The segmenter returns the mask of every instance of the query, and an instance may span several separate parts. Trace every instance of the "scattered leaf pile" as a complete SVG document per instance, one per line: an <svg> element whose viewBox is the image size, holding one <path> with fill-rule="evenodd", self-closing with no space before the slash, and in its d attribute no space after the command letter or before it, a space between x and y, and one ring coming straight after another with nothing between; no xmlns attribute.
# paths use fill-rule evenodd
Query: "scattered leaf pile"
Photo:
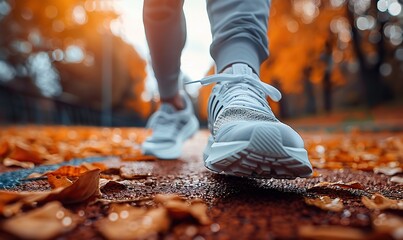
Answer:
<svg viewBox="0 0 403 240"><path fill-rule="evenodd" d="M389 175L393 175L402 172L403 164L403 137L395 136L397 137L379 138L360 136L356 133L349 136L327 139L316 138L310 139L306 139L305 143L307 148L310 160L315 168L336 169L350 168L352 169L368 171L374 171L378 173L383 173Z"/></svg>
<svg viewBox="0 0 403 240"><path fill-rule="evenodd" d="M97 227L106 239L142 239L152 237L168 230L174 221L185 221L189 219L192 219L203 225L211 224L211 222L208 216L206 215L207 207L201 200L196 199L188 201L177 195L164 195L160 194L155 196L154 201L158 205L154 208L148 209L133 207L128 204L120 205L116 204L112 204L108 213L108 217L97 222Z"/></svg>
<svg viewBox="0 0 403 240"><path fill-rule="evenodd" d="M26 168L31 168L39 164L55 164L75 158L79 158L99 156L119 156L123 160L129 161L144 160L154 160L149 156L142 156L139 146L142 141L148 136L149 132L145 130L134 129L116 128L74 127L16 127L4 128L0 130L0 159L5 166L14 166Z"/></svg>
<svg viewBox="0 0 403 240"><path fill-rule="evenodd" d="M403 218L400 217L391 213L385 213L379 212L384 210L401 211L403 210L403 200L396 200L388 198L378 193L374 193L371 197L362 196L361 201L364 206L372 211L372 232L366 232L355 228L340 226L332 226L328 225L318 226L304 225L299 227L299 237L306 239L374 239L390 239L403 239ZM306 204L319 208L326 211L337 212L341 212L346 209L341 198L332 198L328 196L319 196L315 198L311 198L305 197L304 200ZM364 186L357 182L344 183L340 181L335 183L325 182L319 183L307 190L335 189L354 190L360 190L366 192Z"/></svg>
<svg viewBox="0 0 403 240"><path fill-rule="evenodd" d="M109 204L109 210L107 216L96 221L95 225L100 233L107 239L133 239L153 237L170 229L173 224L178 222L186 222L205 225L212 223L207 214L207 205L200 199L187 200L183 197L171 194L167 195L159 194L154 197L152 206L148 208L140 207L134 207L128 204L118 204L119 200L103 201L100 191L109 185L118 186L124 189L125 185L117 180L123 180L125 176L130 175L131 179L135 179L134 173L127 173L124 167L120 168L108 169L105 165L98 163L85 163L79 166L64 166L54 171L39 175L47 180L52 189L48 191L36 192L24 192L0 191L0 213L4 220L0 222L1 229L6 232L22 239L51 239L74 229L85 220L83 214L71 212L61 204L81 203L89 205L100 202ZM116 180L111 180L99 177L109 175L116 172Z"/></svg>

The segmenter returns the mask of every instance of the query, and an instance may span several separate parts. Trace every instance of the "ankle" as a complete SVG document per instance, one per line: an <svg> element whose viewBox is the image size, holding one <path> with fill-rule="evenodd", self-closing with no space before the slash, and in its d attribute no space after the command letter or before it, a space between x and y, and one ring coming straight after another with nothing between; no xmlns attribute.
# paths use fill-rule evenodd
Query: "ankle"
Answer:
<svg viewBox="0 0 403 240"><path fill-rule="evenodd" d="M182 110L185 108L185 104L184 101L179 93L176 94L176 95L170 98L161 98L161 102L163 103L167 103L172 105L176 110Z"/></svg>

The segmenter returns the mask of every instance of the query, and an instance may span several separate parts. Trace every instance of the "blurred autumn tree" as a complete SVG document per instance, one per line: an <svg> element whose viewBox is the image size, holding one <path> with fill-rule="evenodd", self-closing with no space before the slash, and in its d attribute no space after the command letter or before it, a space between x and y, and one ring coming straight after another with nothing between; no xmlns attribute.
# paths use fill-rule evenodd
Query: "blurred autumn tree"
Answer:
<svg viewBox="0 0 403 240"><path fill-rule="evenodd" d="M114 20L119 16L115 13L112 1L86 0L88 1L70 0L57 1L51 0L0 0L0 85L7 86L22 92L59 100L80 106L84 106L100 110L105 106L105 94L107 94L110 107L115 110L130 107L144 117L150 113L149 104L141 100L146 75L145 68L146 64L131 45L122 40L122 38L112 32L111 25L118 23ZM105 87L105 75L109 75L110 85Z"/></svg>
<svg viewBox="0 0 403 240"><path fill-rule="evenodd" d="M279 105L271 104L276 111L284 117L292 117L354 106L365 106L372 107L392 99L403 101L403 68L402 25L403 19L402 2L395 0L273 0L271 10L269 22L270 57L261 67L261 79L279 88L283 93L283 99ZM200 109L202 114L205 110L205 102L210 89L204 88L200 96Z"/></svg>

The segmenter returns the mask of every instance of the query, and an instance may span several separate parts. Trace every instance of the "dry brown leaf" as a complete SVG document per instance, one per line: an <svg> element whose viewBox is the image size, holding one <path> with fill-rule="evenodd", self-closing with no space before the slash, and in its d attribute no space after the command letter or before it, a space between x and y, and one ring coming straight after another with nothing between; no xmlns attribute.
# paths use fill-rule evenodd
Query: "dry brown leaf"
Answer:
<svg viewBox="0 0 403 240"><path fill-rule="evenodd" d="M316 171L313 171L312 177L311 175L310 178L316 178L321 176L323 175Z"/></svg>
<svg viewBox="0 0 403 240"><path fill-rule="evenodd" d="M394 239L403 239L403 218L396 216L388 214L380 214L373 218L372 221L374 230L378 233L386 234L390 236Z"/></svg>
<svg viewBox="0 0 403 240"><path fill-rule="evenodd" d="M95 169L84 173L71 185L63 189L59 192L55 191L51 192L47 198L43 201L52 201L56 200L60 201L64 203L73 203L82 202L92 197L100 195L99 186L99 179L100 169Z"/></svg>
<svg viewBox="0 0 403 240"><path fill-rule="evenodd" d="M20 192L0 191L0 214L9 217L19 212L23 206L35 206L39 204L57 200L63 203L73 203L82 202L100 194L99 189L99 169L86 172L82 175L74 182L70 186L57 188L51 191L37 192Z"/></svg>
<svg viewBox="0 0 403 240"><path fill-rule="evenodd" d="M184 201L178 200L170 200L164 203L164 207L167 209L170 216L175 219L183 219L190 216L190 204Z"/></svg>
<svg viewBox="0 0 403 240"><path fill-rule="evenodd" d="M6 191L0 191L0 213L4 214L4 212L7 212L7 205L9 205L14 202L20 200L22 197L19 193Z"/></svg>
<svg viewBox="0 0 403 240"><path fill-rule="evenodd" d="M197 220L201 224L206 225L211 223L210 219L207 215L207 207L205 203L200 199L195 199L191 201L187 201L182 197L178 195L172 194L159 194L155 196L154 201L157 203L163 204L161 205L168 210L169 216L175 219L181 220L186 218L191 217Z"/></svg>
<svg viewBox="0 0 403 240"><path fill-rule="evenodd" d="M19 167L27 169L30 169L35 167L35 164L31 162L23 162L9 158L5 158L3 161L3 165L7 167L11 167L11 166L15 167Z"/></svg>
<svg viewBox="0 0 403 240"><path fill-rule="evenodd" d="M119 175L124 179L130 180L137 179L142 179L151 176L151 174L150 172L146 172L142 170L136 169L132 167L121 167L120 169L120 173Z"/></svg>
<svg viewBox="0 0 403 240"><path fill-rule="evenodd" d="M47 174L48 181L52 189L63 187L63 188L66 187L70 186L72 183L71 179L70 181L66 176L58 176L51 174Z"/></svg>
<svg viewBox="0 0 403 240"><path fill-rule="evenodd" d="M403 200L396 200L390 199L380 194L376 193L372 195L371 199L365 196L362 197L362 203L368 208L374 210L381 210L390 209L399 210L403 210Z"/></svg>
<svg viewBox="0 0 403 240"><path fill-rule="evenodd" d="M211 224L211 221L207 214L207 209L208 211L207 205L203 203L197 202L198 203L193 203L191 204L190 213L199 223L203 225L207 225Z"/></svg>
<svg viewBox="0 0 403 240"><path fill-rule="evenodd" d="M73 177L77 177L88 171L88 170L85 166L79 165L81 166L63 166L54 171L47 173L47 175L49 175L51 174L55 176L64 176Z"/></svg>
<svg viewBox="0 0 403 240"><path fill-rule="evenodd" d="M121 206L113 205L110 210L107 218L102 219L96 223L96 226L103 236L108 239L143 239L149 237L156 236L158 233L168 231L170 224L170 220L167 213L167 210L163 208L159 208L150 210L146 210L141 208L136 208L129 205L125 205Z"/></svg>
<svg viewBox="0 0 403 240"><path fill-rule="evenodd" d="M129 154L123 155L120 157L122 161L154 161L158 159L154 156L148 155L141 155L141 153L139 154Z"/></svg>
<svg viewBox="0 0 403 240"><path fill-rule="evenodd" d="M348 227L334 226L316 226L307 225L298 227L298 232L299 238L306 239L315 239L320 240L324 239L329 240L361 240L368 239L368 236L362 231L358 229Z"/></svg>
<svg viewBox="0 0 403 240"><path fill-rule="evenodd" d="M392 182L398 183L399 184L403 184L403 177L395 176L394 176L389 180Z"/></svg>
<svg viewBox="0 0 403 240"><path fill-rule="evenodd" d="M310 189L323 188L334 187L338 187L344 189L356 189L363 190L366 188L360 183L355 181L346 183L345 183L341 181L337 182L333 182L335 183L327 182L321 182L317 184L310 188Z"/></svg>
<svg viewBox="0 0 403 240"><path fill-rule="evenodd" d="M35 149L24 143L21 142L17 142L8 157L9 158L19 161L24 162L31 162L37 164L39 164L43 163L43 160L40 153Z"/></svg>
<svg viewBox="0 0 403 240"><path fill-rule="evenodd" d="M339 212L343 210L344 206L342 200L339 198L337 198L333 199L327 196L321 196L318 198L313 198L315 199L307 198L305 197L304 199L306 204L310 205L315 206L322 209L322 210L326 210L330 211Z"/></svg>
<svg viewBox="0 0 403 240"><path fill-rule="evenodd" d="M24 179L28 179L39 178L44 177L46 174L34 172L30 174Z"/></svg>
<svg viewBox="0 0 403 240"><path fill-rule="evenodd" d="M0 143L0 159L6 157L9 151L10 151L10 147L8 142L4 141L3 141L1 142Z"/></svg>
<svg viewBox="0 0 403 240"><path fill-rule="evenodd" d="M89 170L100 169L98 170L103 171L109 168L105 165L105 164L97 162L90 163L86 162L82 163L81 165L85 167Z"/></svg>
<svg viewBox="0 0 403 240"><path fill-rule="evenodd" d="M63 233L70 231L75 228L80 220L79 218L63 207L60 203L55 201L47 204L42 207L4 221L2 227L6 231L22 239L51 239Z"/></svg>
<svg viewBox="0 0 403 240"><path fill-rule="evenodd" d="M403 169L400 167L375 167L374 169L374 173L378 174L380 173L385 175L392 176L403 172Z"/></svg>

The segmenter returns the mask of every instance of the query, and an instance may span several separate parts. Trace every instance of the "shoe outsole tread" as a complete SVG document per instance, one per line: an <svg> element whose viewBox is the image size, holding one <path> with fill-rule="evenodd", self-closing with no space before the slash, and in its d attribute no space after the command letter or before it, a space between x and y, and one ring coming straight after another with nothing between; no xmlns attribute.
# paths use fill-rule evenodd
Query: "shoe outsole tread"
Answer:
<svg viewBox="0 0 403 240"><path fill-rule="evenodd" d="M244 149L235 152L226 157L212 161L206 161L208 158L208 154L205 154L205 166L212 171L217 173L236 176L259 178L269 178L290 179L294 179L298 177L309 177L312 173L312 169L307 157L300 159L290 156L285 147L283 146L281 136L277 129L268 127L261 127L255 129L249 141L249 143ZM302 148L301 151L305 151L305 157L306 155L306 150Z"/></svg>

